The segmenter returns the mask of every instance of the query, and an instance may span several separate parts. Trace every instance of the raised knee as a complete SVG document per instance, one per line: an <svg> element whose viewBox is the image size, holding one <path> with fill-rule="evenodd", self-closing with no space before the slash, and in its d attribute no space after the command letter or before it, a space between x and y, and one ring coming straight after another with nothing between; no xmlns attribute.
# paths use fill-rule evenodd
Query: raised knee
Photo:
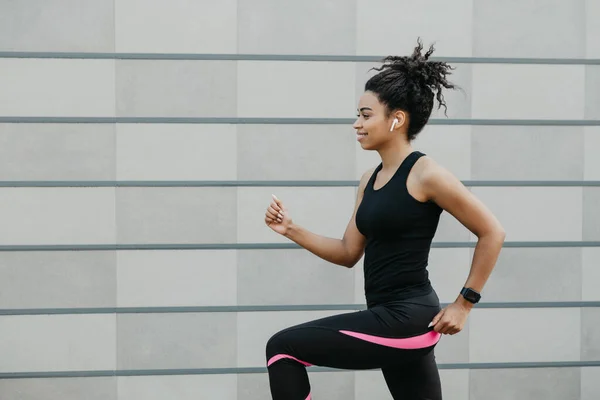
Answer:
<svg viewBox="0 0 600 400"><path fill-rule="evenodd" d="M283 331L280 331L272 336L267 342L266 347L266 355L268 359L278 354L284 353L285 345L285 339L283 336Z"/></svg>
<svg viewBox="0 0 600 400"><path fill-rule="evenodd" d="M295 346L291 343L293 339L293 335L286 329L275 334L267 341L266 348L266 355L267 367L280 360L292 360L305 366L311 366L312 364L297 358L298 356L293 349Z"/></svg>

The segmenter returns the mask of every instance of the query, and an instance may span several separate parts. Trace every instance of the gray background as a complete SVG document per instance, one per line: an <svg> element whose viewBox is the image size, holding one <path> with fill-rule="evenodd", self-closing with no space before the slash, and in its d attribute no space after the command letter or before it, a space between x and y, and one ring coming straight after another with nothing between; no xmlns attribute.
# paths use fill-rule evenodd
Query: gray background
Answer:
<svg viewBox="0 0 600 400"><path fill-rule="evenodd" d="M500 399L591 400L600 397L600 213L596 205L600 197L600 7L599 0L454 1L346 0L219 0L0 0L0 278L0 398L5 399L117 400L269 399L264 354L265 342L274 332L291 324L358 308L363 304L361 265L350 270L334 266L290 245L263 225L263 216L272 192L286 202L295 221L317 233L340 238L351 214L358 177L378 162L378 155L360 150L351 127L357 101L374 60L389 54L410 54L419 35L426 44L436 42L438 57L448 57L457 68L452 77L465 91L447 94L450 120L437 113L415 144L459 177L494 211L507 230L507 245L484 292L485 303L473 310L463 333L442 339L437 352L446 399ZM432 280L443 302L453 301L467 276L475 237L445 213L429 263ZM314 399L390 399L380 372L311 371ZM235 185L236 181L266 181L265 185ZM133 181L142 184L115 186L114 181ZM238 118L266 118L261 124ZM305 180L305 186L279 184ZM176 124L172 118L193 118Z"/></svg>

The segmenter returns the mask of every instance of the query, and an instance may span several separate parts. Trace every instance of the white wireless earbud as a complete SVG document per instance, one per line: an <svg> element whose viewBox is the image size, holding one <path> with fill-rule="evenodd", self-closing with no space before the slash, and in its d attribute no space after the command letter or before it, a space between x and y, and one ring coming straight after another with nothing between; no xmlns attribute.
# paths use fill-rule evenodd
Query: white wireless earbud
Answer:
<svg viewBox="0 0 600 400"><path fill-rule="evenodd" d="M399 119L395 118L391 127L390 132L394 130L396 124L400 122L397 120Z"/></svg>

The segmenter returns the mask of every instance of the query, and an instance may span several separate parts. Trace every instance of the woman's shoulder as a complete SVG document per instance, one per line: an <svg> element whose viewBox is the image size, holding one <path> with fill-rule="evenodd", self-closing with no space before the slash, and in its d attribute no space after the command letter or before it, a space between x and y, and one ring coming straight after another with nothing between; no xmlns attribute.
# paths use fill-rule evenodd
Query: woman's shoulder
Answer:
<svg viewBox="0 0 600 400"><path fill-rule="evenodd" d="M450 172L439 163L432 157L424 153L420 156L413 166L412 171L418 177L421 182L425 183L430 180L434 180L437 179L443 175Z"/></svg>
<svg viewBox="0 0 600 400"><path fill-rule="evenodd" d="M375 172L378 167L379 166L375 166L371 168L370 168L363 173L360 179L359 184L359 189L364 190L364 189Z"/></svg>
<svg viewBox="0 0 600 400"><path fill-rule="evenodd" d="M361 182L366 181L368 181L372 176L378 167L377 165L366 170L362 175L360 180Z"/></svg>
<svg viewBox="0 0 600 400"><path fill-rule="evenodd" d="M419 182L421 188L428 198L435 198L438 193L450 190L454 190L459 187L463 186L461 181L449 170L438 162L433 158L427 155L424 155L415 163L414 168L415 175Z"/></svg>

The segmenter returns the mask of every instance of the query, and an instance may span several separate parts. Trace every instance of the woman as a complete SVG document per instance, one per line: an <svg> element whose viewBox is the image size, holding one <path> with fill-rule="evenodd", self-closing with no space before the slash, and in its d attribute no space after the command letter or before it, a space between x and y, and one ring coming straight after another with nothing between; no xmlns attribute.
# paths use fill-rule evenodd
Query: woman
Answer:
<svg viewBox="0 0 600 400"><path fill-rule="evenodd" d="M442 334L453 335L462 330L472 307L479 301L481 292L495 265L505 238L504 230L496 218L459 180L429 157L411 147L411 142L428 122L436 96L440 107L446 107L441 90L455 87L445 79L451 68L446 63L429 61L433 46L423 55L420 40L411 57L386 57L379 73L368 80L358 106L358 116L354 126L362 149L378 151L382 162L361 177L354 213L341 240L319 236L294 223L283 202L274 196L265 216L265 222L270 228L326 261L351 268L365 255L364 263L366 310L324 318L288 328L277 333L267 342L266 353L271 392L274 400L310 400L310 386L305 366L314 365L343 369L381 369L393 399L442 399L440 379L433 351ZM427 266L429 251L441 214L445 209L478 237L470 272L463 288L457 288L457 299L443 310L428 278Z"/></svg>

